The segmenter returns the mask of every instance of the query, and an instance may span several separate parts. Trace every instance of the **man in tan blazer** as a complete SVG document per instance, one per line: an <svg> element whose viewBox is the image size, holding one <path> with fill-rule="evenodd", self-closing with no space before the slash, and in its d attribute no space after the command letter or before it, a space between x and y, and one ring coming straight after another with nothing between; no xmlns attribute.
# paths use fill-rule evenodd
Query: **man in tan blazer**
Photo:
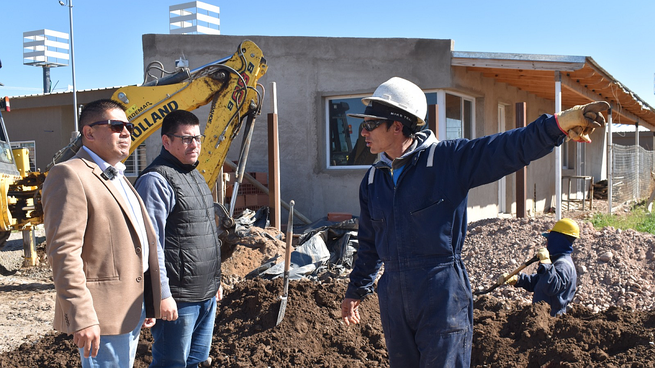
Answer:
<svg viewBox="0 0 655 368"><path fill-rule="evenodd" d="M128 121L122 105L110 100L99 100L86 105L80 116L83 146L74 157L67 161L56 165L49 171L42 192L48 257L52 267L56 292L54 329L73 335L73 342L79 347L83 367L132 367L141 327L151 327L159 316L161 297L156 236L140 198L123 174L125 166L120 162L128 156L133 126Z"/></svg>

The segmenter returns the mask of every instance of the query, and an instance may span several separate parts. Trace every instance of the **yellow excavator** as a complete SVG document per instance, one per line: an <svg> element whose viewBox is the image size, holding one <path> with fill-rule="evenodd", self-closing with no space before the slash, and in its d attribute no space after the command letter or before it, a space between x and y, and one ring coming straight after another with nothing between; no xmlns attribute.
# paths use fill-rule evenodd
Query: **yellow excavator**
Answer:
<svg viewBox="0 0 655 368"><path fill-rule="evenodd" d="M204 177L210 188L214 187L230 146L245 122L244 138L237 167L237 177L244 171L255 117L260 114L264 98L264 88L257 83L267 70L266 61L260 48L252 41L246 40L240 44L233 55L191 70L179 59L175 72L166 72L160 62L149 63L143 84L118 88L111 97L125 106L128 120L134 124L130 154L154 132L160 129L163 118L172 111L180 109L190 111L211 103L207 123L203 133L206 137L201 148L200 161L197 168ZM40 198L40 190L48 170L55 164L73 157L82 146L81 135L56 153L45 172L30 172L22 167L29 166L26 149L12 152L5 128L4 121L0 119L4 136L0 137L0 207L2 214L0 221L0 249L12 230L29 231L34 226L43 222L43 215ZM34 264L37 254L28 254L27 248L25 253L26 263ZM10 107L7 98L2 106Z"/></svg>

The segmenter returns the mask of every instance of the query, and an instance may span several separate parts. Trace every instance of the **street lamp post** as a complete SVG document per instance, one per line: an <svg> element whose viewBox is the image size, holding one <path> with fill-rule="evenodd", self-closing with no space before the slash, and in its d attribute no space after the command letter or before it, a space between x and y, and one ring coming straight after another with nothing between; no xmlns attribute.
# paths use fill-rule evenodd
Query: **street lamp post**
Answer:
<svg viewBox="0 0 655 368"><path fill-rule="evenodd" d="M70 49L72 76L73 95L74 117L75 126L74 127L75 130L74 137L79 130L78 123L77 99L76 86L75 73L74 50L73 25L73 7L72 0L67 0L69 11L70 37ZM59 0L59 4L62 6L66 6L66 2Z"/></svg>

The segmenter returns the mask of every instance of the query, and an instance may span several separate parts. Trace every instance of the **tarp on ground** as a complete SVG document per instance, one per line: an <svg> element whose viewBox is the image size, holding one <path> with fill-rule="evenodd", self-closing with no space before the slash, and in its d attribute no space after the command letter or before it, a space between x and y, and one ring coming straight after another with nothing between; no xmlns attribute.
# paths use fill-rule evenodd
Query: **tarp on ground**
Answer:
<svg viewBox="0 0 655 368"><path fill-rule="evenodd" d="M354 261L354 255L358 247L357 239L358 221L356 217L342 222L332 222L322 219L299 230L303 232L300 236L296 247L291 254L291 260L289 270L289 278L293 280L304 278L312 278L327 270L340 274L345 269L351 269ZM277 257L248 274L246 278L261 277L267 279L273 279L283 276L284 270L284 261L282 257Z"/></svg>

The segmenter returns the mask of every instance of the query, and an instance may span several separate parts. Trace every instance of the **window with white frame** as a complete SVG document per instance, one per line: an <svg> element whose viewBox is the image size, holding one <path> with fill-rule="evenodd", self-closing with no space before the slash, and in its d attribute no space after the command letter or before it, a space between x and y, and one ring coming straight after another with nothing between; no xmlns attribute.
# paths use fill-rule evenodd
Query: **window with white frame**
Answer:
<svg viewBox="0 0 655 368"><path fill-rule="evenodd" d="M343 168L360 168L367 167L374 163L377 158L377 154L371 154L361 134L363 119L350 117L347 114L359 114L363 113L366 107L360 100L364 97L370 96L370 94L358 96L339 96L331 97L326 99L326 108L327 124L326 129L327 167L336 169ZM438 92L427 92L426 94L428 105L437 104L437 96Z"/></svg>
<svg viewBox="0 0 655 368"><path fill-rule="evenodd" d="M29 152L29 157L30 171L35 172L36 170L36 165L35 161L36 157L36 142L33 140L29 141L11 141L11 149L22 148L27 148Z"/></svg>
<svg viewBox="0 0 655 368"><path fill-rule="evenodd" d="M445 104L445 140L462 138L473 139L473 100L472 98L450 92L445 92L444 94Z"/></svg>
<svg viewBox="0 0 655 368"><path fill-rule="evenodd" d="M126 167L125 174L128 177L135 177L139 175L140 171L146 168L146 144L142 144L137 147L124 163Z"/></svg>

